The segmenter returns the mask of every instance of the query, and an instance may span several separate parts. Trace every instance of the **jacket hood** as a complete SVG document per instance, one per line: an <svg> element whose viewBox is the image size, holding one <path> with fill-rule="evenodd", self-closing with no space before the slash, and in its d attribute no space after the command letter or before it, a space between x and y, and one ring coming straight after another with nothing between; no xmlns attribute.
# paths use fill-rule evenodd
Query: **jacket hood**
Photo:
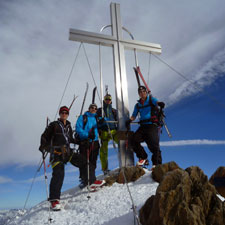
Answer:
<svg viewBox="0 0 225 225"><path fill-rule="evenodd" d="M87 113L86 111L84 115L86 115L90 117L94 117L98 114L94 113L90 113L88 110Z"/></svg>

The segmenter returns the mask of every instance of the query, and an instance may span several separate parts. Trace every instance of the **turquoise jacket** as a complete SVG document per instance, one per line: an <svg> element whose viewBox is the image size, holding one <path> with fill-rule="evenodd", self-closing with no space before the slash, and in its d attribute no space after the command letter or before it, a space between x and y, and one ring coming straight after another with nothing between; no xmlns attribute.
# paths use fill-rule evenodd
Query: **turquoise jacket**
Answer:
<svg viewBox="0 0 225 225"><path fill-rule="evenodd" d="M94 129L95 137L94 141L97 141L98 139L98 133L96 117L96 113L94 114L91 113L87 111L84 115L88 116L87 117L87 122L84 128L83 125L83 115L79 116L78 121L77 119L76 127L75 129L81 140L83 140L88 139L89 131L90 133L91 129Z"/></svg>
<svg viewBox="0 0 225 225"><path fill-rule="evenodd" d="M138 103L135 105L134 110L132 116L136 118L137 114L140 113L140 120L147 120L151 118L151 107L149 103L149 95L148 95L146 100L145 101L143 105L141 104L141 100L138 100ZM158 100L156 98L152 97L152 103L153 105L157 105ZM152 124L152 122L148 121L150 122L146 122L142 124Z"/></svg>

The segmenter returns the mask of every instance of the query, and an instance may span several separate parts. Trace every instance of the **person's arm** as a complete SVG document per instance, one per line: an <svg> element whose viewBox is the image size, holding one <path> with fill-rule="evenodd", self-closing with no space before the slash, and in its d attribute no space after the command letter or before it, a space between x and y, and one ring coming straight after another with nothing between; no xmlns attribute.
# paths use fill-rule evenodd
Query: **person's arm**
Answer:
<svg viewBox="0 0 225 225"><path fill-rule="evenodd" d="M72 143L75 143L75 140L73 136L73 131L71 125L69 127L69 133L70 141L68 142Z"/></svg>
<svg viewBox="0 0 225 225"><path fill-rule="evenodd" d="M45 130L41 136L40 145L39 149L40 151L44 151L49 144L50 146L50 142L53 135L54 125L53 123L50 123L48 127Z"/></svg>
<svg viewBox="0 0 225 225"><path fill-rule="evenodd" d="M131 117L130 118L131 121L134 121L135 120L138 113L138 109L137 104L135 104L133 112Z"/></svg>
<svg viewBox="0 0 225 225"><path fill-rule="evenodd" d="M77 121L76 126L76 132L78 133L80 138L83 139L87 139L89 134L87 131L86 132L84 128L83 130L83 116L80 116Z"/></svg>
<svg viewBox="0 0 225 225"><path fill-rule="evenodd" d="M132 115L125 123L127 130L130 130L130 123L135 120L138 113L137 103L134 107L134 111L133 111Z"/></svg>

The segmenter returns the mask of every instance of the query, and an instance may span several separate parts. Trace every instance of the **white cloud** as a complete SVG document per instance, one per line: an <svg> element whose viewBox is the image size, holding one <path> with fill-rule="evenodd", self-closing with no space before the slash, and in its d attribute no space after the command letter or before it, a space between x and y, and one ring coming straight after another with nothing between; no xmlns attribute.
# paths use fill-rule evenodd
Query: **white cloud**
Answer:
<svg viewBox="0 0 225 225"><path fill-rule="evenodd" d="M225 140L213 140L201 139L203 140L199 139L195 139L197 140L184 140L172 141L168 141L160 142L160 146L180 146L197 145L225 145Z"/></svg>
<svg viewBox="0 0 225 225"><path fill-rule="evenodd" d="M0 184L9 183L13 182L11 181L13 180L9 178L4 176L0 176Z"/></svg>

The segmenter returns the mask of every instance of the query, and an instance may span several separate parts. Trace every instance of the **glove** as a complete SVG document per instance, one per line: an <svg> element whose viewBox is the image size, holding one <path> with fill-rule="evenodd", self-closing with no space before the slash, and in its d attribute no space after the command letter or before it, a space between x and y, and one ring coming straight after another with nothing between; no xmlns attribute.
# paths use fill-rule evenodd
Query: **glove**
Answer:
<svg viewBox="0 0 225 225"><path fill-rule="evenodd" d="M163 102L158 102L158 106L162 108L162 110L165 106L165 103Z"/></svg>
<svg viewBox="0 0 225 225"><path fill-rule="evenodd" d="M98 121L99 125L101 125L106 121L104 120L106 119L102 118Z"/></svg>
<svg viewBox="0 0 225 225"><path fill-rule="evenodd" d="M125 122L125 127L126 125L127 130L130 130L130 123L133 121L130 119Z"/></svg>
<svg viewBox="0 0 225 225"><path fill-rule="evenodd" d="M39 149L43 154L45 150L45 146L44 145L40 145Z"/></svg>
<svg viewBox="0 0 225 225"><path fill-rule="evenodd" d="M88 138L92 140L96 139L95 138L95 134L94 129L90 129L92 130L89 132Z"/></svg>

